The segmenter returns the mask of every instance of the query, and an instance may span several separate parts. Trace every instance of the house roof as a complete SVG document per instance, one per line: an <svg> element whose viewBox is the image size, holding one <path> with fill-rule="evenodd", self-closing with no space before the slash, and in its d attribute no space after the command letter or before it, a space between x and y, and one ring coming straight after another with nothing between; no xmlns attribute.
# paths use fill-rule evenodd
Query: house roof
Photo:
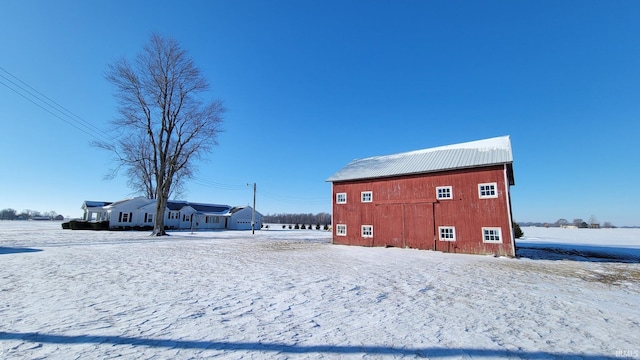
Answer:
<svg viewBox="0 0 640 360"><path fill-rule="evenodd" d="M167 202L167 208L173 211L178 211L185 207L190 207L199 213L206 214L222 214L228 212L231 207L227 205L211 204L194 203L182 201L171 200Z"/></svg>
<svg viewBox="0 0 640 360"><path fill-rule="evenodd" d="M512 164L513 158L510 139L509 135L492 138L450 145L431 148L384 156L377 156L361 159L355 159L330 177L325 181L332 182L398 176L442 171L502 164ZM511 182L513 177L511 173Z"/></svg>
<svg viewBox="0 0 640 360"><path fill-rule="evenodd" d="M174 211L178 211L184 207L188 205L189 204L185 201L174 201L170 200L168 201L167 202L167 208L170 210Z"/></svg>
<svg viewBox="0 0 640 360"><path fill-rule="evenodd" d="M190 206L198 212L201 213L217 214L221 213L225 213L229 211L231 207L226 205L207 204L189 203L187 204Z"/></svg>
<svg viewBox="0 0 640 360"><path fill-rule="evenodd" d="M237 207L232 207L228 205L212 204L194 203L186 201L174 200L169 200L167 203L167 209L174 211L179 211L186 207L192 208L196 213L204 215L218 215L227 216L238 210L233 211ZM148 199L141 197L124 199L114 202L85 201L83 205L85 207L103 207L106 209L110 209L135 200L142 205L136 208L141 208L155 203L156 199Z"/></svg>
<svg viewBox="0 0 640 360"><path fill-rule="evenodd" d="M101 207L106 206L112 204L112 202L98 201L84 201L84 202L83 206L88 208L89 207Z"/></svg>

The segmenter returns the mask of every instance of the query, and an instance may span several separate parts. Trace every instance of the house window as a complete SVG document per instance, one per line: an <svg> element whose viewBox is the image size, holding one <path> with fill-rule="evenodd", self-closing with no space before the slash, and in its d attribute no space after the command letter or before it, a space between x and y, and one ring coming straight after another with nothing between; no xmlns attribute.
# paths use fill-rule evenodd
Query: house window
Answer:
<svg viewBox="0 0 640 360"><path fill-rule="evenodd" d="M190 220L190 216L186 214L184 214L183 217L183 222L189 222Z"/></svg>
<svg viewBox="0 0 640 360"><path fill-rule="evenodd" d="M145 223L149 223L153 222L153 214L149 213L145 213L144 223L145 221Z"/></svg>
<svg viewBox="0 0 640 360"><path fill-rule="evenodd" d="M336 235L339 236L346 236L347 234L347 228L346 224L337 224L336 227Z"/></svg>
<svg viewBox="0 0 640 360"><path fill-rule="evenodd" d="M206 216L205 221L207 223L219 223L219 217L217 216Z"/></svg>
<svg viewBox="0 0 640 360"><path fill-rule="evenodd" d="M345 193L337 193L336 196L336 203L339 204L346 204L347 202L347 194Z"/></svg>
<svg viewBox="0 0 640 360"><path fill-rule="evenodd" d="M439 229L439 233L440 241L455 241L455 227L447 226L440 226Z"/></svg>
<svg viewBox="0 0 640 360"><path fill-rule="evenodd" d="M372 191L363 191L365 192L361 192L361 202L372 202Z"/></svg>
<svg viewBox="0 0 640 360"><path fill-rule="evenodd" d="M371 225L362 225L361 230L362 237L368 238L369 237L373 237L373 226Z"/></svg>
<svg viewBox="0 0 640 360"><path fill-rule="evenodd" d="M132 213L126 213L120 212L119 215L119 222L132 222Z"/></svg>
<svg viewBox="0 0 640 360"><path fill-rule="evenodd" d="M485 227L482 228L483 234L483 242L488 243L502 243L502 241L501 228Z"/></svg>
<svg viewBox="0 0 640 360"><path fill-rule="evenodd" d="M177 211L170 211L169 214L169 219L179 219L179 212Z"/></svg>
<svg viewBox="0 0 640 360"><path fill-rule="evenodd" d="M480 184L478 185L479 197L482 198L496 198L498 197L496 189L497 187L497 183L483 183L485 184Z"/></svg>
<svg viewBox="0 0 640 360"><path fill-rule="evenodd" d="M439 186L441 187L436 187L437 197L437 199L452 199L452 186Z"/></svg>

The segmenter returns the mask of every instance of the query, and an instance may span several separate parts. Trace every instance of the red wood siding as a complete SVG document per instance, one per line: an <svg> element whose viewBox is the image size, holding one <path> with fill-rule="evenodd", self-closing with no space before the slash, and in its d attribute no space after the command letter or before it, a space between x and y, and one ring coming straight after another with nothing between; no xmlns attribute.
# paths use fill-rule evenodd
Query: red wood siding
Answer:
<svg viewBox="0 0 640 360"><path fill-rule="evenodd" d="M501 166L487 167L390 178L337 182L333 182L333 225L334 231L333 242L337 244L369 246L385 246L404 247L476 254L492 254L514 256L509 209L509 190L505 180L505 168ZM483 227L501 228L502 243L496 244L483 242ZM480 183L496 183L497 198L479 199L478 187ZM438 226L455 226L455 241L439 241ZM437 186L452 186L452 199L436 200L436 190ZM362 238L361 225L373 225L373 238ZM369 203L360 202L362 191L372 191L373 201ZM335 229L337 224L347 225L347 236L336 236ZM347 204L336 204L336 193L347 193Z"/></svg>

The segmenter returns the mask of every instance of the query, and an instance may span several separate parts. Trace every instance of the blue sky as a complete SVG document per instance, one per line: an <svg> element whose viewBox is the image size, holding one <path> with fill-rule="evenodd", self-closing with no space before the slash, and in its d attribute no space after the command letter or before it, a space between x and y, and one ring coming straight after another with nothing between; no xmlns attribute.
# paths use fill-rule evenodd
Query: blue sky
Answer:
<svg viewBox="0 0 640 360"><path fill-rule="evenodd" d="M79 217L83 200L115 200L133 196L123 176L107 182L102 178L113 165L109 154L88 144L116 115L112 86L103 78L108 65L119 57L135 57L153 31L176 39L187 49L212 85L211 97L223 99L228 110L218 147L199 166L198 177L187 185L187 200L236 205L251 204L253 191L245 184L256 182L258 190L257 209L263 213L292 212L331 212L330 184L324 180L355 158L395 153L504 135L511 135L516 185L512 189L513 214L517 221L548 221L595 217L619 225L640 225L640 173L638 144L640 123L640 1L102 1L39 1L5 0L0 3L0 170L0 207L55 212ZM37 106L13 83L30 86L75 114L66 116ZM74 115L91 124L90 130L76 123Z"/></svg>

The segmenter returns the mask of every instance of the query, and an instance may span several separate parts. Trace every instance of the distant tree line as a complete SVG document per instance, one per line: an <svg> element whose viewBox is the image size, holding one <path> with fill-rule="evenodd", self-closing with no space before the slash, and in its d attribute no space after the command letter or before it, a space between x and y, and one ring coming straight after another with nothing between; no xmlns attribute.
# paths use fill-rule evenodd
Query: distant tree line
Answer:
<svg viewBox="0 0 640 360"><path fill-rule="evenodd" d="M519 222L519 225L525 227L529 226L548 227L566 227L570 226L578 228L617 228L610 221L606 221L601 224L599 223L597 218L593 215L586 221L580 218L576 218L571 221L566 220L568 219L561 218L552 223L550 222Z"/></svg>
<svg viewBox="0 0 640 360"><path fill-rule="evenodd" d="M264 215L262 219L263 223L276 224L296 224L319 225L323 226L331 224L331 214L320 212L322 213L314 214L309 213L289 214L284 213L274 214L270 214Z"/></svg>
<svg viewBox="0 0 640 360"><path fill-rule="evenodd" d="M7 209L0 210L0 220L27 220L31 219L44 217L48 217L52 219L59 215L54 211L46 212L42 212L31 210L24 210L19 213L14 209L10 208L5 208Z"/></svg>

